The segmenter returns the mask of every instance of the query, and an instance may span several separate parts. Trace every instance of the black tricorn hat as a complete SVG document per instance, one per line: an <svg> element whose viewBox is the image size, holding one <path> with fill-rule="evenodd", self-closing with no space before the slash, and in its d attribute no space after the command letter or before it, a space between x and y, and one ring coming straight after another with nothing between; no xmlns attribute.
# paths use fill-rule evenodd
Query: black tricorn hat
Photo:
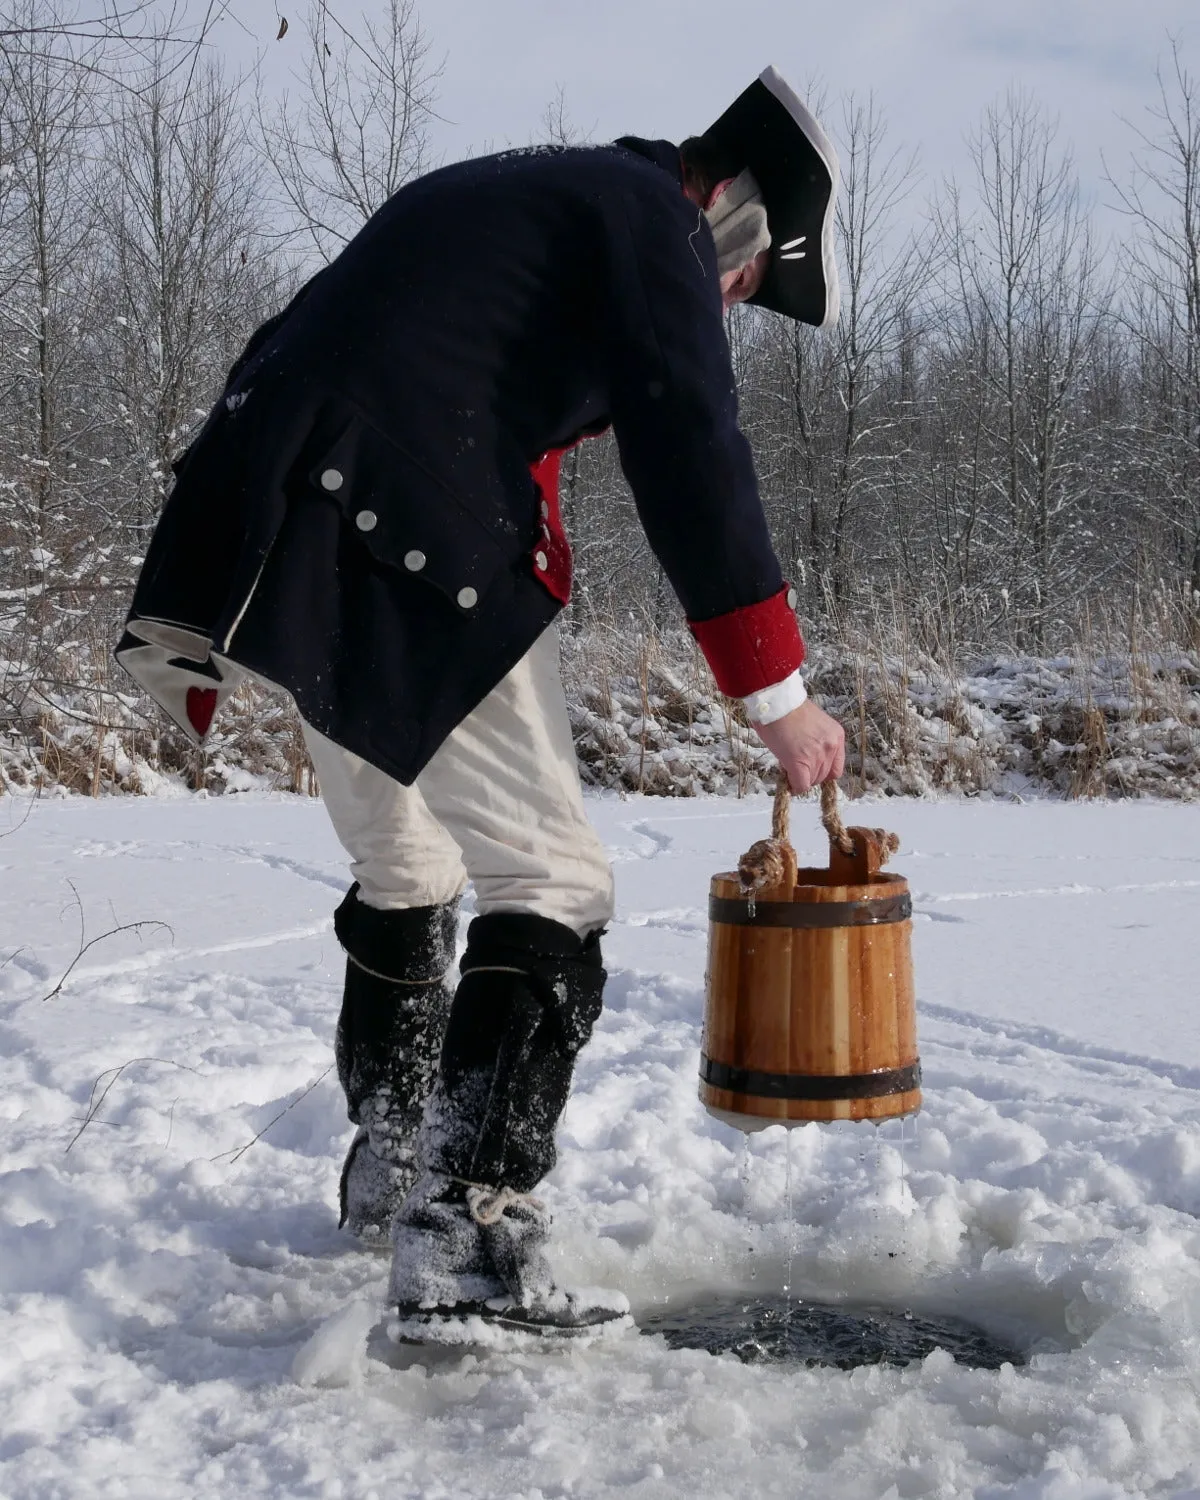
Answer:
<svg viewBox="0 0 1200 1500"><path fill-rule="evenodd" d="M772 241L767 273L750 302L820 328L830 326L837 321L840 301L834 242L834 222L839 171L835 149L812 114L774 67L768 67L701 136L727 159L749 169L759 184Z"/></svg>

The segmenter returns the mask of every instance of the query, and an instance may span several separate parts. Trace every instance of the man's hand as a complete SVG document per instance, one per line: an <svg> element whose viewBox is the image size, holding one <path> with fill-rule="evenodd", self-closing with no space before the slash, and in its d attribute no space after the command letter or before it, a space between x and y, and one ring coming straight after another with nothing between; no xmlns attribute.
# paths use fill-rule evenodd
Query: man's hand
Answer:
<svg viewBox="0 0 1200 1500"><path fill-rule="evenodd" d="M783 768L793 791L802 795L828 779L841 777L844 769L844 731L839 723L826 714L810 699L781 718L768 724L753 723L752 727Z"/></svg>

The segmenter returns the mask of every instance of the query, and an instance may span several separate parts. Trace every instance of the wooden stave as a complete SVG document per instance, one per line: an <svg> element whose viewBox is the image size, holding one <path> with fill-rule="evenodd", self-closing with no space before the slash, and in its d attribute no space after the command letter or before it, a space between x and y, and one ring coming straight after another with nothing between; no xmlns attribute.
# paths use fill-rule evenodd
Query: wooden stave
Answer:
<svg viewBox="0 0 1200 1500"><path fill-rule="evenodd" d="M747 927L710 922L704 1038L705 1056L731 1066L797 1075L852 1076L918 1064L909 920L869 926L826 928ZM700 1099L709 1109L769 1124L893 1118L915 1113L921 1106L921 1089L874 1097L837 1100L776 1099L717 1088L700 1079ZM867 885L831 885L828 870L801 870L791 899L817 902L862 901L909 893L906 879L882 873ZM709 896L746 900L736 873L714 876ZM803 1002L812 990L832 998L836 1024L830 1029L819 1009ZM788 1007L748 1008L748 996L787 993ZM865 1000L873 992L876 999L890 993L891 1006L873 1006L868 1027ZM757 901L779 899L778 890L759 894ZM808 1018L807 1028L791 1024L798 1013ZM730 997L748 1009L743 1021ZM725 1006L716 1009L717 994L726 996ZM860 976L857 985L850 983L852 970Z"/></svg>

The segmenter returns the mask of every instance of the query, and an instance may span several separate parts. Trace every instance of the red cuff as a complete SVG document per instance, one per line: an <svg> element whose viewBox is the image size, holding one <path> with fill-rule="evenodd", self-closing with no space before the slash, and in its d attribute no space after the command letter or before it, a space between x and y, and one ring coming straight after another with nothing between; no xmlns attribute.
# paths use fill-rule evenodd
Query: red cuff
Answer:
<svg viewBox="0 0 1200 1500"><path fill-rule="evenodd" d="M720 691L731 697L745 697L781 681L802 665L806 652L793 608L789 602L790 588L786 583L777 594L754 605L743 607L705 621L688 623L712 671Z"/></svg>

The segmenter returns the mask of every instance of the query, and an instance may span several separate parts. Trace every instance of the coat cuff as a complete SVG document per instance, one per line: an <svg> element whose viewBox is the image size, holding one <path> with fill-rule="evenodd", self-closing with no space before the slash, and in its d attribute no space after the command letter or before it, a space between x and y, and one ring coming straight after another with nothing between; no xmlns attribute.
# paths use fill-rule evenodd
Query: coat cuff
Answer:
<svg viewBox="0 0 1200 1500"><path fill-rule="evenodd" d="M807 698L807 689L798 669L778 684L770 686L743 699L743 704L747 717L752 724L768 724L776 721L803 705Z"/></svg>
<svg viewBox="0 0 1200 1500"><path fill-rule="evenodd" d="M721 693L742 699L782 681L803 665L805 650L794 611L794 593L786 583L773 597L704 621L689 621L689 627L709 664Z"/></svg>

